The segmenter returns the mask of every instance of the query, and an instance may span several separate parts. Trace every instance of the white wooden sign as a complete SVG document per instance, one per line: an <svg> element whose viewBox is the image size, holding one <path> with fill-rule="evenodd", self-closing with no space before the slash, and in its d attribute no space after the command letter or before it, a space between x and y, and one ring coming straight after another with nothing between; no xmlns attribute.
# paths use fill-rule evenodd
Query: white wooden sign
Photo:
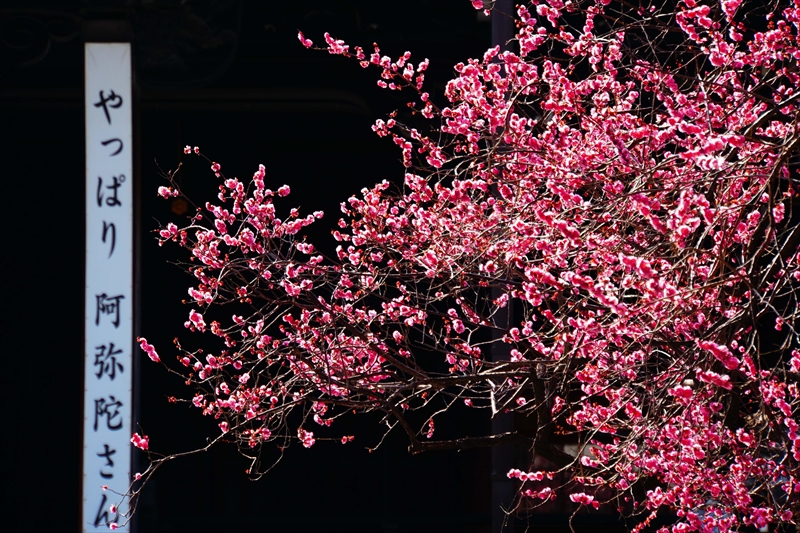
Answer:
<svg viewBox="0 0 800 533"><path fill-rule="evenodd" d="M85 291L85 341L83 463L83 499L82 524L84 532L109 531L109 527L125 521L113 504L121 500L117 493L126 492L130 482L131 447L133 316L133 204L131 51L129 43L85 43L86 220ZM128 531L128 526L120 526L118 531Z"/></svg>

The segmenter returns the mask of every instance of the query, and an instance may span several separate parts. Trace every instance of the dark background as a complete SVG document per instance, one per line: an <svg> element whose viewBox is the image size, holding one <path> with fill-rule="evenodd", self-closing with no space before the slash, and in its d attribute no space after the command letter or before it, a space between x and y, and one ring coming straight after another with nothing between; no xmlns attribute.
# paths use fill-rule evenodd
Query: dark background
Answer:
<svg viewBox="0 0 800 533"><path fill-rule="evenodd" d="M198 145L230 175L248 178L263 162L270 187L291 184L291 204L328 213L320 229L334 226L340 200L377 181L402 179L403 170L395 145L369 130L375 119L403 106L411 94L387 92L376 87L378 70L362 70L355 62L302 48L296 37L298 28L320 44L324 30L368 49L375 40L393 58L410 49L413 62L430 57L429 91L440 95L456 61L481 54L490 43L491 30L466 0L394 1L60 1L0 2L0 116L3 187L2 314L2 388L5 407L0 453L0 481L3 485L1 531L79 531L82 413L83 245L83 39L87 20L127 21L133 37L137 103L141 241L140 330L170 360L171 339L177 335L188 342L200 342L182 327L188 309L181 304L191 279L167 261L181 257L177 247L158 248L151 232L159 223L180 218L154 192L161 183L156 162L167 171L183 160L182 185L200 202L215 196L216 185L206 163L183 155L184 144ZM373 419L352 428L358 438L349 445L321 442L309 450L295 445L273 471L257 482L247 481L245 460L226 447L165 465L145 490L139 516L141 532L338 531L490 531L490 454L484 450L409 456L402 434L393 435L373 454L364 449L377 443L381 434ZM141 365L140 424L156 451L177 452L200 446L217 428L184 404L168 404L167 395L187 396L187 388L137 351L134 356ZM437 433L486 431L488 421L454 417L451 428L437 427Z"/></svg>
<svg viewBox="0 0 800 533"><path fill-rule="evenodd" d="M83 355L82 351L84 222L83 41L94 21L122 22L133 42L137 101L135 108L140 249L138 329L170 361L171 338L178 336L188 344L202 342L182 327L189 309L181 303L192 280L169 262L183 257L177 247L158 248L151 232L161 223L181 219L154 191L162 182L158 172L185 163L178 180L199 203L216 195L216 182L204 161L183 154L183 145L198 146L229 175L247 179L263 162L269 187L292 186L291 203L303 211L326 210L316 236L333 245L328 229L336 223L339 203L361 188L383 180L403 180L399 152L389 139L380 139L369 129L376 119L404 106L412 95L378 89L378 70L362 70L355 61L303 48L296 39L298 29L320 44L324 30L370 52L374 40L393 59L410 49L413 63L430 57L427 89L439 104L454 63L481 56L492 40L491 24L471 7L469 0L222 0L0 1L0 104L2 211L0 379L4 408L0 447L0 530L5 532L76 531L80 530ZM250 482L244 472L248 463L227 447L168 463L153 477L140 502L139 532L489 532L492 528L492 454L488 449L408 455L403 435L392 434L375 453L365 451L382 436L374 418L350 426L357 439L348 445L320 442L309 450L294 445L277 467L258 482ZM190 390L136 350L140 374L138 423L156 451L175 452L196 448L219 429L194 409L166 402L169 395L186 397ZM457 413L437 423L437 438L488 432L490 421ZM567 530L564 510L536 517L530 526L538 530ZM582 522L586 531L614 523L609 516Z"/></svg>

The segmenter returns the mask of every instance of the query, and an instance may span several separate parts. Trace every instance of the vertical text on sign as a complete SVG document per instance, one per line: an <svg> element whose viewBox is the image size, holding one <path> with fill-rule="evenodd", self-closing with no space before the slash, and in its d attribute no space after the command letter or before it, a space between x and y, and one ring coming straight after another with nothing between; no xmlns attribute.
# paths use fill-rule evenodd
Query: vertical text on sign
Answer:
<svg viewBox="0 0 800 533"><path fill-rule="evenodd" d="M112 524L119 525L119 530L126 531L124 509L118 509L119 494L126 491L130 482L132 390L133 303L133 208L131 52L129 43L85 43L85 103L86 169L85 299L83 485L82 528L84 532L108 531Z"/></svg>

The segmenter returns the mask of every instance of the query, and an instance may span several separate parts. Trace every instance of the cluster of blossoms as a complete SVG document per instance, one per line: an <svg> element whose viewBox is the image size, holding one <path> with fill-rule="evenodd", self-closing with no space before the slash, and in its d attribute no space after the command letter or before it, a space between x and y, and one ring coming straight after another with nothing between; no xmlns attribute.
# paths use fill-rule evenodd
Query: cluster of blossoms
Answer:
<svg viewBox="0 0 800 533"><path fill-rule="evenodd" d="M145 435L141 437L138 433L134 433L130 440L133 445L138 448L142 450L147 450L149 446L149 437Z"/></svg>
<svg viewBox="0 0 800 533"><path fill-rule="evenodd" d="M185 327L218 339L216 350L181 351L178 360L186 381L198 389L191 402L204 414L220 420L221 440L235 441L255 462L267 442L285 449L293 440L308 448L335 430L336 417L379 410L389 425L407 433L414 451L465 444L435 440L434 420L457 401L481 413L518 412L535 420L536 433L476 436L469 443L519 442L569 476L563 489L576 504L596 508L608 504L627 514L641 516L640 529L659 516L673 516L672 532L724 531L794 522L800 512L800 341L796 332L800 283L800 178L797 172L800 5L724 0L718 3L683 0L672 14L654 4L634 12L606 0L573 1L549 0L518 7L517 53L496 48L457 67L440 108L423 89L426 60L414 65L408 52L393 60L325 36L325 50L380 69L379 86L418 95L407 116L435 120L437 135L429 136L396 115L372 128L399 146L406 170L402 183L381 182L342 203L335 257L325 257L301 236L323 213L280 215L275 204L290 188L269 189L263 165L248 182L225 177L214 161L211 169L221 180L217 203L206 203L184 228L171 223L159 231L160 242L176 242L192 255L188 269L198 282L188 292L193 302ZM521 506L545 501L555 496L552 474L514 470L508 475L519 480ZM169 174L170 186L158 191L165 199L183 194ZM577 442L578 455L564 453L563 442ZM157 362L156 350L141 338L142 348Z"/></svg>

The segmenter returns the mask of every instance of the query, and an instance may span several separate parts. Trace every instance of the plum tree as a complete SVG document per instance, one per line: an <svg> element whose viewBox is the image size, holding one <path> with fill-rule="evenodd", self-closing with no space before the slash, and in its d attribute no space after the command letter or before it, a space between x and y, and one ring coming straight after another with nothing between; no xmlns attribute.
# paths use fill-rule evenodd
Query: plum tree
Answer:
<svg viewBox="0 0 800 533"><path fill-rule="evenodd" d="M303 236L324 215L285 208L290 186L268 189L264 165L247 181L225 177L219 164L208 160L220 182L218 200L200 206L183 228L170 223L159 230L160 243L174 242L191 254L186 269L196 278L186 328L207 337L203 350L179 350L177 372L197 390L190 402L220 423L216 441L234 441L258 474L264 449L299 444L309 449L320 439L353 440L336 432L337 418L379 411L388 427L407 434L412 452L514 443L530 451L530 461L507 474L519 480L518 510L549 500L561 492L581 507L609 506L639 518L639 530L661 514L673 517L672 532L732 530L794 522L800 510L800 431L798 424L800 357L797 328L800 271L797 161L800 9L799 3L683 0L678 3L546 0L517 7L516 51L488 50L483 57L458 64L440 105L424 88L427 60L414 63L408 51L397 59L349 45L326 34L322 49L379 71L379 86L411 94L408 109L375 123L373 131L398 145L406 171L402 184L384 181L345 200L333 236L339 247L328 258ZM525 430L439 440L434 424L458 403L484 418L511 411L530 420ZM161 196L183 196L171 172ZM153 345L139 339L152 360L160 361ZM552 467L529 471L537 456ZM169 457L153 456L148 474ZM147 449L148 438L134 435L134 444ZM491 2L473 1L476 8L491 10ZM300 43L313 49L314 43L301 33Z"/></svg>

